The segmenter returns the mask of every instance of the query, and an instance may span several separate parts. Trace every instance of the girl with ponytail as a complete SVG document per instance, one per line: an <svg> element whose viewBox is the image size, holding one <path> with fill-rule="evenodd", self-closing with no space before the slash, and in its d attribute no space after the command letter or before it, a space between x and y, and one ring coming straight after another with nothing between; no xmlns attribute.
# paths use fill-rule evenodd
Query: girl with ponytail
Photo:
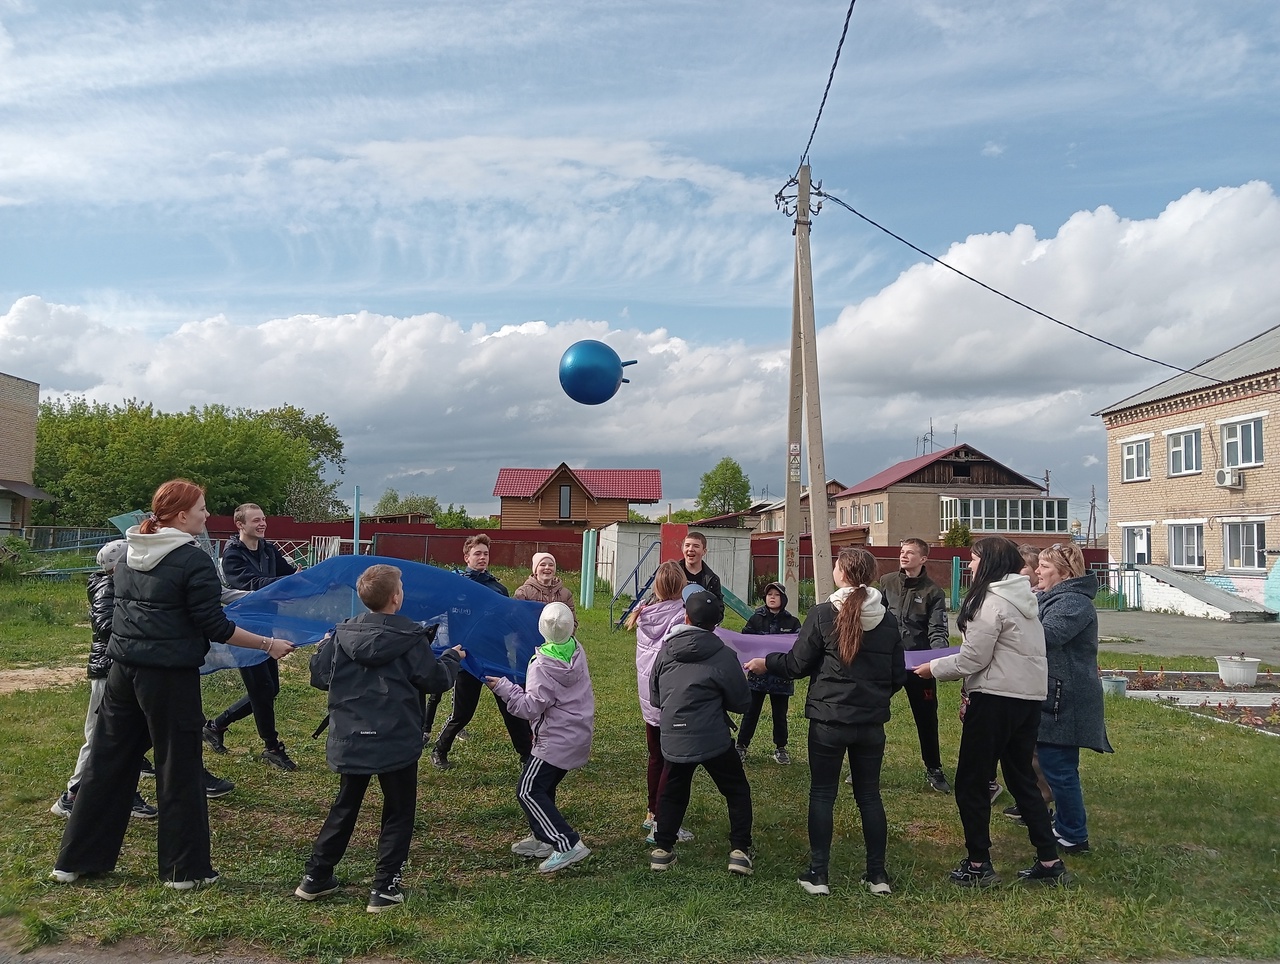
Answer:
<svg viewBox="0 0 1280 964"><path fill-rule="evenodd" d="M866 549L851 547L840 551L832 575L838 588L827 601L810 608L793 650L751 660L744 665L750 673L768 672L788 678L810 677L805 713L810 723L808 746L811 777L808 818L810 865L798 878L799 885L809 894L828 894L833 815L843 759L849 759L854 794L862 823L866 868L862 880L875 895L892 892L886 870L887 824L879 783L885 747L884 723L890 718L890 699L906 678L902 640L895 617L885 608L879 590L871 585L878 573L876 559Z"/></svg>

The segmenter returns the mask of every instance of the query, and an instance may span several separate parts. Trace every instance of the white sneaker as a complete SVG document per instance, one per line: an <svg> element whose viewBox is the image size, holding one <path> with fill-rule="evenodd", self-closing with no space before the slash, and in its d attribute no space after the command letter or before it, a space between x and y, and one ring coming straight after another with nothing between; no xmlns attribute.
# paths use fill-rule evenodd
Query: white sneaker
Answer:
<svg viewBox="0 0 1280 964"><path fill-rule="evenodd" d="M78 872L58 870L54 869L49 875L52 880L61 884L67 884L75 882L80 876Z"/></svg>
<svg viewBox="0 0 1280 964"><path fill-rule="evenodd" d="M539 873L552 873L585 859L592 852L580 839L570 850L562 852L554 852L538 866Z"/></svg>
<svg viewBox="0 0 1280 964"><path fill-rule="evenodd" d="M552 846L530 835L511 845L511 852L522 857L542 859L550 857L555 852Z"/></svg>
<svg viewBox="0 0 1280 964"><path fill-rule="evenodd" d="M211 885L215 883L219 880L219 875L214 871L211 876L199 879L192 880L170 881L164 881L162 885L166 888L181 891L191 890L203 885Z"/></svg>

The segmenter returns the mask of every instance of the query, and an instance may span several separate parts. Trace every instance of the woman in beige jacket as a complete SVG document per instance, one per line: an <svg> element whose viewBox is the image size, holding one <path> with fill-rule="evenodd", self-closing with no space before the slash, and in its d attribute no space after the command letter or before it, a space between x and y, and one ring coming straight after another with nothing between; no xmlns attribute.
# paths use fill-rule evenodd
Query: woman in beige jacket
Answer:
<svg viewBox="0 0 1280 964"><path fill-rule="evenodd" d="M1044 634L1038 616L1038 606L1027 576L1019 574L1024 563L1016 545L1003 537L982 538L971 548L973 581L956 621L964 637L959 653L924 663L914 671L922 677L949 680L964 678L970 701L963 722L954 793L965 833L967 854L950 876L958 886L985 887L1001 882L991 863L989 779L999 761L1037 853L1037 862L1017 875L1022 881L1065 884L1067 872L1059 856L1049 813L1038 791L1031 761L1047 689L1047 669Z"/></svg>

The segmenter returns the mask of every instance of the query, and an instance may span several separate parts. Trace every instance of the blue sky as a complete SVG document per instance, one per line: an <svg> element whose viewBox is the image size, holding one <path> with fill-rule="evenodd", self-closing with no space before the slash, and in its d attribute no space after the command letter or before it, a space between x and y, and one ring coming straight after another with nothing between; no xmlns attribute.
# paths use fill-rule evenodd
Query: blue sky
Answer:
<svg viewBox="0 0 1280 964"><path fill-rule="evenodd" d="M742 461L757 488L782 489L792 236L772 197L794 170L814 117L846 9L845 3L327 3L90 5L0 0L0 370L39 381L48 396L70 391L113 402L136 395L167 409L212 402L261 407L287 402L330 414L348 441L348 484L419 491L485 509L499 465L657 466L676 505L696 494L698 476L727 453ZM903 235L1053 314L1175 364L1192 364L1275 324L1280 211L1274 192L1280 155L1280 5L1267 2L1016 3L860 0L810 159L825 188ZM1117 355L971 290L830 204L814 221L813 248L829 473L850 484L914 453L931 417L941 445L952 433L1030 475L1052 470L1055 488L1083 506L1092 484L1105 493L1105 438L1091 412L1163 377L1160 370ZM557 357L577 337L602 337L639 364L614 402L586 409L563 398L554 377Z"/></svg>

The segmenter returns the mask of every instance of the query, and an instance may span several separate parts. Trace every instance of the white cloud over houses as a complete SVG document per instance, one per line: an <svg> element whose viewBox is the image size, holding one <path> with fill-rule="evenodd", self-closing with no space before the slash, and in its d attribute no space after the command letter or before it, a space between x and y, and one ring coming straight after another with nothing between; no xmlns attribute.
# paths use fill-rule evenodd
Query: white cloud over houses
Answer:
<svg viewBox="0 0 1280 964"><path fill-rule="evenodd" d="M726 453L741 460L756 486L781 487L785 437L787 345L658 328L620 327L598 319L529 320L516 324L466 324L432 311L401 317L364 311L338 315L299 314L240 324L218 316L190 320L169 331L135 328L32 295L15 302L0 318L0 370L40 382L46 396L73 392L111 403L135 396L168 410L209 403L263 408L287 402L328 416L342 431L350 459L348 481L375 495L387 485L481 508L487 506L497 468L503 465L653 466L663 469L666 495L673 501L696 495L697 478ZM1028 474L1052 467L1057 491L1086 498L1089 484L1104 482L1097 456L1101 427L1089 413L1169 374L1035 317L936 265L920 263L819 330L819 350L828 472L849 484L912 454L932 418L939 448L958 424L959 437ZM945 254L946 261L1090 333L1175 364L1188 367L1280 322L1280 202L1265 182L1178 197L1155 218L1130 220L1105 207L1076 214L1048 238L1026 227L959 240ZM602 339L626 359L639 359L615 399L601 406L579 406L560 392L557 360L570 343L585 338Z"/></svg>

